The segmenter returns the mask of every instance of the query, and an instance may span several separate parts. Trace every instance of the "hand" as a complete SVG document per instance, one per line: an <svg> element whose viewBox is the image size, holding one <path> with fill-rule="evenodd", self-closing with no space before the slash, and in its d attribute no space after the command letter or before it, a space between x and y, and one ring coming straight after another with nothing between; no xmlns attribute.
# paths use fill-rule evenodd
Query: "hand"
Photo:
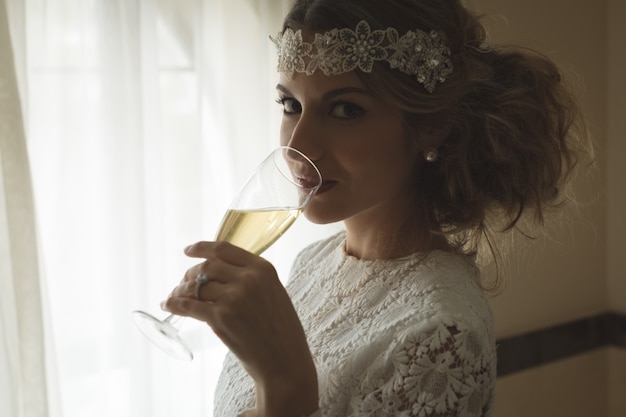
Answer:
<svg viewBox="0 0 626 417"><path fill-rule="evenodd" d="M308 414L317 408L317 376L302 326L289 297L274 268L269 262L262 258L226 242L200 242L186 248L185 252L188 256L206 260L187 270L183 279L167 300L162 303L162 308L175 314L192 317L207 323L239 360L254 380L257 388L257 409L261 415L265 409L282 414L286 402L293 403L298 407L306 406L307 410L296 414ZM210 281L201 288L199 300L195 296L196 277L202 273L210 276Z"/></svg>

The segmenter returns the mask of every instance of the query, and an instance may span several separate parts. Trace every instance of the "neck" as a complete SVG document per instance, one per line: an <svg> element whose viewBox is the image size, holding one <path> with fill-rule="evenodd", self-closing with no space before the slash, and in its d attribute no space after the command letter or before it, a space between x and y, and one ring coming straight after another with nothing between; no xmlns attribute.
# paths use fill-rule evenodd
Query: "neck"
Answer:
<svg viewBox="0 0 626 417"><path fill-rule="evenodd" d="M359 218L351 218L344 221L346 228L346 253L361 259L369 260L380 259L393 259L409 255L418 252L426 252L434 250L441 250L450 251L451 248L444 236L425 230L424 224L413 216L406 216L404 221L398 221L398 217L385 218L378 216L371 216L359 215Z"/></svg>

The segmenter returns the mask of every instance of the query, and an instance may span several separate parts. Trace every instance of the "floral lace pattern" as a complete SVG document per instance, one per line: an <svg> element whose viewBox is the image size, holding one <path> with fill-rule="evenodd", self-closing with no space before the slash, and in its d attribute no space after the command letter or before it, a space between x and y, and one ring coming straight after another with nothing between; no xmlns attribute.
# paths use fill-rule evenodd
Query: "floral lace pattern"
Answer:
<svg viewBox="0 0 626 417"><path fill-rule="evenodd" d="M416 416L433 417L442 416L485 417L491 414L495 381L495 347L492 315L477 283L478 272L471 261L461 256L443 252L414 255L403 259L384 261L362 261L346 255L343 249L345 235L340 233L304 250L295 262L291 279L287 287L306 332L317 369L320 388L320 408L322 416ZM233 356L228 355L216 392L216 416L235 416L243 410L254 407L254 390L252 382Z"/></svg>
<svg viewBox="0 0 626 417"><path fill-rule="evenodd" d="M437 82L443 82L453 71L452 62L449 58L450 50L446 45L442 35L436 31L425 32L417 29L400 36L396 29L372 30L367 22L361 20L354 30L347 28L333 29L322 34L316 33L313 43L303 42L302 30L295 31L289 28L271 38L278 50L278 70L290 76L295 72L311 75L319 68L325 75L336 75L358 69L366 73L372 72L374 61L387 61L392 69L397 69L406 74L415 76L428 92L433 92ZM304 59L309 59L308 65Z"/></svg>

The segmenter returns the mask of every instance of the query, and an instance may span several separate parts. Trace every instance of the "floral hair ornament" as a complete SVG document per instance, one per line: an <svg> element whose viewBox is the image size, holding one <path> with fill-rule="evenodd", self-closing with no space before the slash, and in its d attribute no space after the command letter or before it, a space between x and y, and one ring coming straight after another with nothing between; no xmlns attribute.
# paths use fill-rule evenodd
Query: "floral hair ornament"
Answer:
<svg viewBox="0 0 626 417"><path fill-rule="evenodd" d="M322 34L316 32L313 43L303 42L301 29L296 31L288 28L271 39L278 49L278 71L286 74L291 77L295 72L311 75L319 68L325 75L336 75L358 69L366 73L371 73L375 61L387 61L392 69L397 69L406 74L415 76L417 80L428 92L432 93L437 82L443 83L453 70L452 62L449 58L450 50L445 43L441 33L436 31L425 32L418 29L406 33L400 37L396 29L372 30L366 21L360 21L354 31L347 28L330 30Z"/></svg>

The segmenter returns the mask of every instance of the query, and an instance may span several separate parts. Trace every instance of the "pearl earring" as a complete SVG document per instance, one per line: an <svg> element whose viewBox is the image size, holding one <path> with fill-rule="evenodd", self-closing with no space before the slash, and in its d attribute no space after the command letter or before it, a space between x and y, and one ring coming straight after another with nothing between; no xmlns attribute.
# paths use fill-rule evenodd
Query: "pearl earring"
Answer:
<svg viewBox="0 0 626 417"><path fill-rule="evenodd" d="M431 162L431 163L437 161L439 158L439 153L437 149L435 148L431 148L424 153L424 154L426 161Z"/></svg>

